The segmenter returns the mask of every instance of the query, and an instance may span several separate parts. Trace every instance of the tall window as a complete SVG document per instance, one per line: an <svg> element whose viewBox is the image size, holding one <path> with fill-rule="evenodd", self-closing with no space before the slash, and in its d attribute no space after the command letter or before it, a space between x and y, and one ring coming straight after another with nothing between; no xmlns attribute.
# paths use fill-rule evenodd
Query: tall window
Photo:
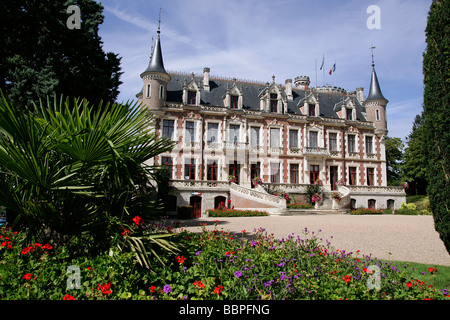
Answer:
<svg viewBox="0 0 450 320"><path fill-rule="evenodd" d="M365 145L366 143L366 153L369 154L373 154L373 137L371 136L366 136Z"/></svg>
<svg viewBox="0 0 450 320"><path fill-rule="evenodd" d="M163 137L165 137L173 140L174 138L174 120L170 120L164 119L163 122Z"/></svg>
<svg viewBox="0 0 450 320"><path fill-rule="evenodd" d="M349 167L349 185L356 185L356 167Z"/></svg>
<svg viewBox="0 0 450 320"><path fill-rule="evenodd" d="M270 94L270 112L278 112L278 103L277 94Z"/></svg>
<svg viewBox="0 0 450 320"><path fill-rule="evenodd" d="M171 157L162 157L161 162L162 166L166 169L168 170L169 174L169 178L172 179L173 173L173 161Z"/></svg>
<svg viewBox="0 0 450 320"><path fill-rule="evenodd" d="M376 200L372 199L369 199L368 202L368 208L371 209L376 209Z"/></svg>
<svg viewBox="0 0 450 320"><path fill-rule="evenodd" d="M349 120L353 120L352 113L352 109L346 109L346 119Z"/></svg>
<svg viewBox="0 0 450 320"><path fill-rule="evenodd" d="M355 152L355 135L348 135L348 152L351 153Z"/></svg>
<svg viewBox="0 0 450 320"><path fill-rule="evenodd" d="M337 184L336 186L338 179L338 167L336 166L330 166L330 178L331 190L336 190L337 188Z"/></svg>
<svg viewBox="0 0 450 320"><path fill-rule="evenodd" d="M316 116L315 107L316 107L315 104L309 104L308 107L309 107L309 111L308 115L311 116Z"/></svg>
<svg viewBox="0 0 450 320"><path fill-rule="evenodd" d="M336 151L338 150L337 137L337 133L329 133L329 151Z"/></svg>
<svg viewBox="0 0 450 320"><path fill-rule="evenodd" d="M188 142L195 142L195 122L191 121L187 121L186 124L186 132L185 141Z"/></svg>
<svg viewBox="0 0 450 320"><path fill-rule="evenodd" d="M260 146L260 127L251 127L250 130L250 142L251 146Z"/></svg>
<svg viewBox="0 0 450 320"><path fill-rule="evenodd" d="M256 177L260 177L260 162L256 162L258 163L252 163L251 166L251 179L254 179Z"/></svg>
<svg viewBox="0 0 450 320"><path fill-rule="evenodd" d="M192 105L196 105L196 92L194 91L188 91L188 104Z"/></svg>
<svg viewBox="0 0 450 320"><path fill-rule="evenodd" d="M239 96L235 95L231 95L230 98L231 102L230 100L231 106L230 104L231 109L238 109L238 106Z"/></svg>
<svg viewBox="0 0 450 320"><path fill-rule="evenodd" d="M271 183L279 183L280 181L280 164L278 163L272 163L270 164L271 174Z"/></svg>
<svg viewBox="0 0 450 320"><path fill-rule="evenodd" d="M164 86L161 85L160 88L159 98L162 99L164 98Z"/></svg>
<svg viewBox="0 0 450 320"><path fill-rule="evenodd" d="M151 86L149 83L147 86L147 90L146 97L149 98L151 97Z"/></svg>
<svg viewBox="0 0 450 320"><path fill-rule="evenodd" d="M380 119L380 112L377 108L376 113L376 120L379 121Z"/></svg>
<svg viewBox="0 0 450 320"><path fill-rule="evenodd" d="M289 132L289 147L292 148L298 148L298 130L292 129L290 129Z"/></svg>
<svg viewBox="0 0 450 320"><path fill-rule="evenodd" d="M230 125L229 130L229 141L235 144L237 144L239 141L239 135L240 125Z"/></svg>
<svg viewBox="0 0 450 320"><path fill-rule="evenodd" d="M278 128L271 128L270 131L270 146L273 148L279 148L280 146L280 129Z"/></svg>
<svg viewBox="0 0 450 320"><path fill-rule="evenodd" d="M195 179L195 159L186 159L185 162L185 179L189 179L191 180Z"/></svg>
<svg viewBox="0 0 450 320"><path fill-rule="evenodd" d="M219 139L218 128L219 124L217 123L208 123L208 143L218 143Z"/></svg>
<svg viewBox="0 0 450 320"><path fill-rule="evenodd" d="M309 131L309 147L314 148L318 148L318 132L316 131Z"/></svg>
<svg viewBox="0 0 450 320"><path fill-rule="evenodd" d="M310 183L313 184L318 178L319 180L319 165L310 165Z"/></svg>
<svg viewBox="0 0 450 320"><path fill-rule="evenodd" d="M293 184L298 184L299 182L299 164L290 164L290 182Z"/></svg>
<svg viewBox="0 0 450 320"><path fill-rule="evenodd" d="M373 186L374 184L374 168L367 168L367 183L369 186Z"/></svg>
<svg viewBox="0 0 450 320"><path fill-rule="evenodd" d="M236 184L239 184L240 178L240 164L236 161L229 163L229 175L235 177L237 181L236 180Z"/></svg>
<svg viewBox="0 0 450 320"><path fill-rule="evenodd" d="M207 180L217 180L218 167L216 159L212 161L208 161L207 170Z"/></svg>

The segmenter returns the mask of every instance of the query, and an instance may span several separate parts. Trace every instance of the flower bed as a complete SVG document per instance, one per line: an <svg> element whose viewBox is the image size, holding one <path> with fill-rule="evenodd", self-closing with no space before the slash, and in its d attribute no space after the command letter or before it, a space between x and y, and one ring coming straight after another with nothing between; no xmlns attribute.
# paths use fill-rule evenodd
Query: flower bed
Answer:
<svg viewBox="0 0 450 320"><path fill-rule="evenodd" d="M313 209L314 207L313 205L305 203L289 203L291 204L287 204L287 208L292 209Z"/></svg>
<svg viewBox="0 0 450 320"><path fill-rule="evenodd" d="M29 244L24 233L13 233L4 229L0 232L0 299L109 300L153 300L190 299L225 300L283 299L332 300L351 299L360 300L385 299L389 300L446 299L447 291L440 291L429 285L438 272L436 268L431 268L429 283L417 280L406 271L370 257L333 248L329 242L322 243L317 233L305 229L301 236L292 235L282 239L277 239L262 228L253 230L249 238L246 230L236 233L218 230L216 221L213 230L207 230L204 224L200 233L195 233L169 226L163 229L173 232L184 248L182 252L167 252L159 257L165 266L154 262L151 273L137 264L133 254L114 250L92 257L70 256L65 247L55 247L51 245Z"/></svg>
<svg viewBox="0 0 450 320"><path fill-rule="evenodd" d="M356 215L377 214L383 214L383 210L376 209L364 208L359 208L350 211L349 214Z"/></svg>
<svg viewBox="0 0 450 320"><path fill-rule="evenodd" d="M207 211L209 217L241 217L260 216L268 216L268 214L266 211L250 210L243 210L224 208L220 208L216 209L212 209Z"/></svg>

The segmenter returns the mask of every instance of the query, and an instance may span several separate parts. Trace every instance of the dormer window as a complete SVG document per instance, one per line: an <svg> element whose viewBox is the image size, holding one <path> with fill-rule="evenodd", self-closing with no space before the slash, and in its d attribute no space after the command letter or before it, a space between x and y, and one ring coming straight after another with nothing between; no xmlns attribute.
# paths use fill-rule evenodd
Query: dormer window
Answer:
<svg viewBox="0 0 450 320"><path fill-rule="evenodd" d="M188 104L192 105L196 105L196 92L194 91L188 91Z"/></svg>
<svg viewBox="0 0 450 320"><path fill-rule="evenodd" d="M315 108L316 108L315 104L309 104L309 106L308 115L312 117L316 116Z"/></svg>
<svg viewBox="0 0 450 320"><path fill-rule="evenodd" d="M270 94L270 111L276 113L278 112L278 98L277 94Z"/></svg>
<svg viewBox="0 0 450 320"><path fill-rule="evenodd" d="M233 109L238 109L239 107L239 96L235 95L231 95L230 98L230 108Z"/></svg>
<svg viewBox="0 0 450 320"><path fill-rule="evenodd" d="M346 120L353 120L352 111L352 109L348 109L347 107L346 112Z"/></svg>

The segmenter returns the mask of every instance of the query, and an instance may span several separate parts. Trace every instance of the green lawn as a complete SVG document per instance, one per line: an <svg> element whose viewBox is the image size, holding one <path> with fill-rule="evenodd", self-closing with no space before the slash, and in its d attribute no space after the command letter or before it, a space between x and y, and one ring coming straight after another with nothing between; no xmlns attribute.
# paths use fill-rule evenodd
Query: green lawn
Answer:
<svg viewBox="0 0 450 320"><path fill-rule="evenodd" d="M431 264L424 264L412 262L396 261L386 260L382 260L386 263L390 263L394 266L396 266L400 269L404 269L411 272L419 281L423 281L428 284L433 285L436 289L440 290L445 289L450 290L450 267L446 266ZM433 273L433 274L429 272L429 268L436 268L437 272Z"/></svg>

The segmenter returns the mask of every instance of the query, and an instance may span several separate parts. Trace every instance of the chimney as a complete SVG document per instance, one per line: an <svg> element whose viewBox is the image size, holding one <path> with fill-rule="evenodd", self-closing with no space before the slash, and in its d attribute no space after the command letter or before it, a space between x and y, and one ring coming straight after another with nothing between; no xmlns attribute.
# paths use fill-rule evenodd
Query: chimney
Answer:
<svg viewBox="0 0 450 320"><path fill-rule="evenodd" d="M364 100L364 89L363 87L359 87L358 89L357 87L357 98L360 103L362 103Z"/></svg>
<svg viewBox="0 0 450 320"><path fill-rule="evenodd" d="M285 81L285 93L286 91L287 98L289 101L293 101L292 84L292 79L288 79L286 80Z"/></svg>
<svg viewBox="0 0 450 320"><path fill-rule="evenodd" d="M203 71L203 87L205 91L210 91L209 79L210 75L210 68L206 67L205 67Z"/></svg>

